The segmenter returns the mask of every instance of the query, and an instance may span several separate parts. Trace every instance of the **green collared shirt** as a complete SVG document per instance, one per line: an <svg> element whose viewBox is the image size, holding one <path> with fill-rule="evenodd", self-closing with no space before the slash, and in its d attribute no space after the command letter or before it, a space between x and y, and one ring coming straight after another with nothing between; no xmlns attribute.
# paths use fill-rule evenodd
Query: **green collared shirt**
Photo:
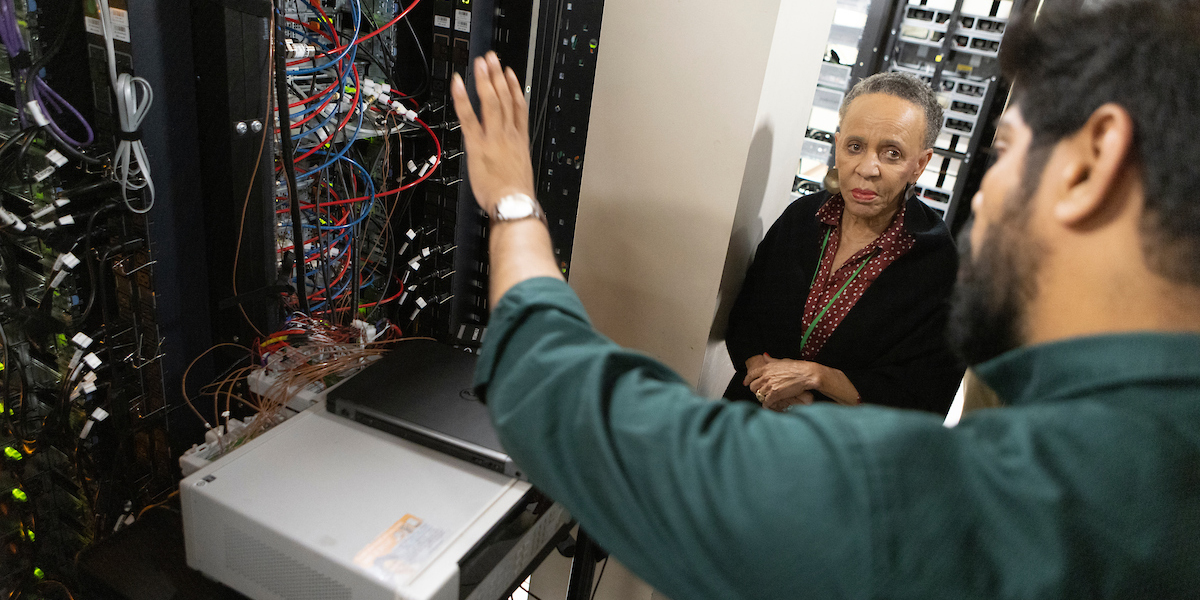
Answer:
<svg viewBox="0 0 1200 600"><path fill-rule="evenodd" d="M549 278L526 281L512 288L495 308L476 377L506 448L535 484L566 506L597 540L643 579L677 600L803 598L1176 598L1200 596L1200 335L1133 334L1080 339L1018 350L979 366L977 371L1012 407L973 413L952 429L929 413L825 404L779 415L748 404L706 401L661 363L612 343L593 330L581 303L566 284Z"/></svg>

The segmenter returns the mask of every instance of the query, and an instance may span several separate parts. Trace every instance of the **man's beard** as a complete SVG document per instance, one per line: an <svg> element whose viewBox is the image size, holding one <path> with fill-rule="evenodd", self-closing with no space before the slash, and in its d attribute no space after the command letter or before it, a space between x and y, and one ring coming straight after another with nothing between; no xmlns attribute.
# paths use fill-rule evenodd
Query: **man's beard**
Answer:
<svg viewBox="0 0 1200 600"><path fill-rule="evenodd" d="M959 238L960 265L957 280L952 297L948 333L952 348L967 365L975 365L1022 346L1024 339L1026 308L1036 293L1036 281L1042 250L1030 234L1030 202L1045 162L1035 168L1026 170L1023 181L1004 200L1001 218L987 227L976 257L972 258L968 228Z"/></svg>

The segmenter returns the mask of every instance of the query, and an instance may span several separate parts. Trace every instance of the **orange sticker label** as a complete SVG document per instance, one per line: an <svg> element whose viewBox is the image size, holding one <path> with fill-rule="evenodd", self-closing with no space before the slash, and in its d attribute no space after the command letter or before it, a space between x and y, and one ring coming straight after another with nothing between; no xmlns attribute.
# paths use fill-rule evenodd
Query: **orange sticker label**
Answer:
<svg viewBox="0 0 1200 600"><path fill-rule="evenodd" d="M420 571L429 561L446 536L444 532L427 524L421 518L407 514L355 555L353 562L384 581L397 585L406 583Z"/></svg>

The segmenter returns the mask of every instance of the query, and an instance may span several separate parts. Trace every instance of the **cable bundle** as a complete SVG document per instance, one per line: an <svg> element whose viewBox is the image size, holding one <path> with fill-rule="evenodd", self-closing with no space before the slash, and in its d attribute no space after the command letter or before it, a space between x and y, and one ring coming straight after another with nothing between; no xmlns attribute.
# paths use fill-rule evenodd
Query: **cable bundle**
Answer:
<svg viewBox="0 0 1200 600"><path fill-rule="evenodd" d="M347 1L349 21L331 18L319 3L298 2L301 12L279 15L282 56L287 59L283 102L277 101L280 117L291 125L286 133L276 128L279 139L293 142L278 157L276 176L295 174L284 178L277 194L278 251L281 270L296 273L297 308L347 322L365 309L376 309L403 296L403 271L394 264L398 236L392 234L396 218L406 212L409 205L399 195L431 177L442 161L441 145L432 128L419 117L424 108L409 95L401 94L390 81L392 49L383 47L378 36L404 19L418 3L398 7L396 16L377 28L363 12L361 0ZM407 172L395 165L393 155L404 149L400 136L423 133L436 149ZM382 72L374 77L364 77L363 58Z"/></svg>
<svg viewBox="0 0 1200 600"><path fill-rule="evenodd" d="M49 51L35 63L31 58L30 52L20 28L13 0L0 0L0 41L4 44L18 80L14 89L17 106L22 108L17 112L21 128L28 128L31 122L46 128L56 140L63 144L78 148L90 145L94 140L93 130L76 108L65 100L42 79L40 71L61 46L65 37L66 29L65 25ZM85 137L81 140L76 140L63 131L54 117L68 114L84 129Z"/></svg>
<svg viewBox="0 0 1200 600"><path fill-rule="evenodd" d="M141 125L153 102L153 91L148 81L143 78L117 72L114 42L114 27L108 0L96 0L106 50L110 83L115 94L116 106L115 111L119 127L113 159L114 176L121 185L122 199L129 210L142 215L152 209L155 199L155 190L145 149L141 140ZM130 204L127 193L143 189L149 194L143 207L137 208Z"/></svg>

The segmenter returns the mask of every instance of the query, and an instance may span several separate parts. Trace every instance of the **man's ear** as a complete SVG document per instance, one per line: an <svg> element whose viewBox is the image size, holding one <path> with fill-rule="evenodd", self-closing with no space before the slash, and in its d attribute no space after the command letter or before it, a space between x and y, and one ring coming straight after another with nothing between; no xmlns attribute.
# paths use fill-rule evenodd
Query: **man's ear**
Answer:
<svg viewBox="0 0 1200 600"><path fill-rule="evenodd" d="M1127 111L1117 104L1107 103L1096 109L1082 128L1061 142L1058 172L1060 179L1057 183L1060 192L1054 201L1053 215L1063 226L1077 226L1101 212L1109 201L1118 200L1111 193L1119 182L1118 178L1126 165L1133 146L1134 124Z"/></svg>

